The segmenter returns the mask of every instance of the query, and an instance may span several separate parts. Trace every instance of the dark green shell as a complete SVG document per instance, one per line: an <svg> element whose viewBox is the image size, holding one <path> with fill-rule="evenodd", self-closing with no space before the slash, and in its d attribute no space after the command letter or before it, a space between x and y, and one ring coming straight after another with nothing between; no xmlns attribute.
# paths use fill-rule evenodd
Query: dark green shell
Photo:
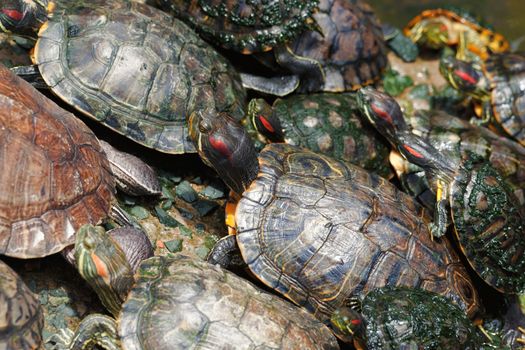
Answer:
<svg viewBox="0 0 525 350"><path fill-rule="evenodd" d="M42 338L41 333L44 323L44 316L38 299L11 268L0 260L0 348L5 349L13 349L22 350L35 349L39 348Z"/></svg>
<svg viewBox="0 0 525 350"><path fill-rule="evenodd" d="M515 196L521 203L525 203L525 148L519 144L497 134L486 128L474 125L466 121L441 111L419 111L407 119L414 133L419 135L437 149L444 152L458 162L463 158L467 158L470 152L490 162L493 167L502 175L506 183L510 185ZM413 195L420 195L428 190L428 186L411 180L418 176L416 172L402 174L401 183L406 184L405 189ZM431 209L435 201L435 195L430 195L430 201L424 201L431 203ZM423 171L419 179L426 182Z"/></svg>
<svg viewBox="0 0 525 350"><path fill-rule="evenodd" d="M286 144L280 143L267 145L259 155L260 170L257 178L243 195L237 206L236 213L237 239L243 258L253 273L266 284L297 304L305 307L323 321L327 321L334 310L344 305L350 296L386 285L420 287L450 297L471 315L480 305L470 278L446 239L432 241L427 228L430 219L425 212L412 198L397 190L391 183L356 166Z"/></svg>
<svg viewBox="0 0 525 350"><path fill-rule="evenodd" d="M160 7L171 12L177 17L182 19L199 32L207 39L227 49L231 49L245 53L265 51L293 39L302 31L306 29L307 20L319 2L315 0L287 0L251 1L240 1L162 0L157 1Z"/></svg>
<svg viewBox="0 0 525 350"><path fill-rule="evenodd" d="M525 56L522 54L513 53L511 54L498 54L492 55L484 62L484 69L486 74L490 81L491 90L491 94L490 98L494 115L498 124L505 132L523 145L525 145L525 88L523 88L525 81Z"/></svg>
<svg viewBox="0 0 525 350"><path fill-rule="evenodd" d="M381 27L370 6L362 0L320 0L318 11L312 15L319 29L318 31L311 30L305 31L289 45L295 55L317 61L324 71L324 86L309 87L309 92L318 91L327 91L336 92L354 90L362 86L373 83L380 79L381 75L387 64L386 49ZM309 77L302 77L302 82L306 79Z"/></svg>
<svg viewBox="0 0 525 350"><path fill-rule="evenodd" d="M161 11L143 4L123 1L109 2L98 0L62 11L57 11L39 33L39 39L35 48L35 60L45 81L58 96L74 107L114 130L145 146L169 153L196 152L195 148L189 139L187 123L188 114L195 110L214 115L221 110L240 120L244 113L245 94L237 74L230 64L182 22Z"/></svg>
<svg viewBox="0 0 525 350"><path fill-rule="evenodd" d="M445 298L435 293L416 288L393 288L387 287L373 290L367 294L362 303L362 313L367 323L366 331L367 337L367 350L386 350L409 349L442 350L440 349L457 350L478 349L481 341L470 321L462 310Z"/></svg>
<svg viewBox="0 0 525 350"><path fill-rule="evenodd" d="M391 169L388 163L388 157L389 149L388 145L375 129L364 123L358 114L353 96L349 94L322 93L324 94L300 95L293 95L287 98L276 100L273 105L273 113L280 119L287 143L307 148L362 167L375 172L383 176L391 175Z"/></svg>
<svg viewBox="0 0 525 350"><path fill-rule="evenodd" d="M502 292L520 294L525 292L525 215L524 206L520 205L500 174L487 162L472 157L463 164L464 168L457 174L451 187L450 203L455 228L461 248L472 266L487 283Z"/></svg>
<svg viewBox="0 0 525 350"><path fill-rule="evenodd" d="M188 256L178 254L173 256L158 256L143 261L136 275L136 283L123 307L119 327L123 348L128 349L217 349L338 349L337 341L328 328L305 311L275 296L262 291L247 281L226 270Z"/></svg>

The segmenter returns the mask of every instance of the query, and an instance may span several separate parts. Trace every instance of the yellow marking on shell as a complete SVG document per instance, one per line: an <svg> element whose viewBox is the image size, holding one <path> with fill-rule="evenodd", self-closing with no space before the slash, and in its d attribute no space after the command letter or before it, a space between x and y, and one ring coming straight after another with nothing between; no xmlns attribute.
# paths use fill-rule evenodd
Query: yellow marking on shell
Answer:
<svg viewBox="0 0 525 350"><path fill-rule="evenodd" d="M56 8L56 3L54 1L50 1L47 6L46 9L48 13L49 14L54 12Z"/></svg>
<svg viewBox="0 0 525 350"><path fill-rule="evenodd" d="M105 283L109 285L110 283L110 275L106 265L104 261L97 256L93 251L91 254L91 258L95 266L97 273L98 276L102 277Z"/></svg>
<svg viewBox="0 0 525 350"><path fill-rule="evenodd" d="M437 186L436 197L438 201L439 201L443 199L443 186L442 182L438 180L437 182Z"/></svg>
<svg viewBox="0 0 525 350"><path fill-rule="evenodd" d="M38 36L40 37L45 30L49 27L49 21L45 21L47 22L44 22L38 31Z"/></svg>
<svg viewBox="0 0 525 350"><path fill-rule="evenodd" d="M228 232L231 236L231 234L236 234L236 230L235 213L237 207L238 201L230 195L230 198L226 204L225 209L225 222L228 227Z"/></svg>

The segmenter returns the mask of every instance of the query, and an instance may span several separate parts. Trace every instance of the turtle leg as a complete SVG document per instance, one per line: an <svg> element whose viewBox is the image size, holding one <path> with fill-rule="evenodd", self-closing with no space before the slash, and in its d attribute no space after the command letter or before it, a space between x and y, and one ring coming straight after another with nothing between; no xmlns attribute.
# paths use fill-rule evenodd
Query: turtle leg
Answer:
<svg viewBox="0 0 525 350"><path fill-rule="evenodd" d="M244 73L240 73L243 88L254 90L263 93L283 97L295 91L299 85L300 80L298 76L294 75L280 76L270 78Z"/></svg>
<svg viewBox="0 0 525 350"><path fill-rule="evenodd" d="M479 114L481 118L474 117L470 119L470 123L475 125L482 126L487 126L492 119L492 108L491 104L489 100L484 100L481 105L480 109Z"/></svg>
<svg viewBox="0 0 525 350"><path fill-rule="evenodd" d="M22 78L28 82L34 87L38 89L48 89L49 87L42 77L38 68L38 65L31 65L27 66L19 66L9 69L18 76Z"/></svg>
<svg viewBox="0 0 525 350"><path fill-rule="evenodd" d="M286 45L280 45L274 49L275 58L279 65L287 69L301 78L300 90L306 92L312 92L322 90L326 79L324 71L320 63L313 59L294 54L290 47Z"/></svg>
<svg viewBox="0 0 525 350"><path fill-rule="evenodd" d="M53 350L80 349L84 350L101 348L105 350L120 350L121 346L118 334L116 321L112 318L101 314L92 314L85 317L79 325L75 333L69 330L63 331L61 335L54 335L45 342L51 345Z"/></svg>
<svg viewBox="0 0 525 350"><path fill-rule="evenodd" d="M434 212L434 218L433 222L429 224L429 229L432 237L438 238L444 235L446 231L448 223L448 211L447 207L449 187L447 183L441 180L437 180L436 206Z"/></svg>
<svg viewBox="0 0 525 350"><path fill-rule="evenodd" d="M237 244L236 237L235 235L229 235L218 240L210 252L207 257L207 261L212 264L219 265L224 268L230 270L236 270L243 271L247 266L243 259L239 248Z"/></svg>

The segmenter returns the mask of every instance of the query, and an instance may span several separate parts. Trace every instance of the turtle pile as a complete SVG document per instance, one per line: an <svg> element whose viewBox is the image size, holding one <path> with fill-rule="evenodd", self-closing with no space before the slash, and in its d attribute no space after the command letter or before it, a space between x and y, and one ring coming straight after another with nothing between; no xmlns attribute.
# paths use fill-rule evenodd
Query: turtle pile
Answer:
<svg viewBox="0 0 525 350"><path fill-rule="evenodd" d="M525 55L513 52L504 36L476 17L458 8L430 9L417 16L402 30L380 22L367 2L359 0L285 0L245 1L159 0L146 3L131 1L8 0L0 2L0 147L0 349L519 349L525 342L525 306L520 302L525 288Z"/></svg>

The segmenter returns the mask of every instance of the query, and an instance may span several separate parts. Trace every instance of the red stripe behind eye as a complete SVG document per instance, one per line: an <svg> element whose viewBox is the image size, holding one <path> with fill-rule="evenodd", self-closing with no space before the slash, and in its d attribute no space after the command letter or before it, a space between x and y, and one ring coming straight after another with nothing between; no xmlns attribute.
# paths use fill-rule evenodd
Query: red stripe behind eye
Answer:
<svg viewBox="0 0 525 350"><path fill-rule="evenodd" d="M231 157L232 153L228 146L222 139L218 138L216 138L212 135L211 134L208 138L209 141L211 146L217 151L223 155L228 158Z"/></svg>
<svg viewBox="0 0 525 350"><path fill-rule="evenodd" d="M477 80L472 76L466 72L458 69L454 70L454 73L463 80L468 82L472 84L476 84L477 82Z"/></svg>
<svg viewBox="0 0 525 350"><path fill-rule="evenodd" d="M393 124L393 121L391 116L385 111L377 106L373 104L371 104L371 108L375 114L376 114L382 119L386 121L390 124Z"/></svg>
<svg viewBox="0 0 525 350"><path fill-rule="evenodd" d="M351 324L356 325L362 324L360 323L362 322L358 319L352 319L351 322Z"/></svg>
<svg viewBox="0 0 525 350"><path fill-rule="evenodd" d="M403 145L403 148L409 152L412 155L418 158L424 158L422 154L418 152L414 149L407 145Z"/></svg>
<svg viewBox="0 0 525 350"><path fill-rule="evenodd" d="M24 17L23 13L20 12L16 10L2 9L2 12L10 18L16 21L20 21Z"/></svg>
<svg viewBox="0 0 525 350"><path fill-rule="evenodd" d="M263 125L269 132L274 133L275 131L273 127L269 121L262 115L257 116Z"/></svg>

